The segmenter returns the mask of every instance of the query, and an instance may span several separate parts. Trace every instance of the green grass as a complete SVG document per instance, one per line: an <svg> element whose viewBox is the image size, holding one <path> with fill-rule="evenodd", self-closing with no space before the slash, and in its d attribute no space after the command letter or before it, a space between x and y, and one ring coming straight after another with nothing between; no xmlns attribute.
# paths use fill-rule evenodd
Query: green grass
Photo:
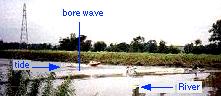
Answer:
<svg viewBox="0 0 221 96"><path fill-rule="evenodd" d="M118 65L116 64L125 65L145 65L143 66L150 65L158 65L179 66L183 66L188 67L192 65L193 64L200 64L204 66L205 67L221 67L221 55L216 55L202 54L196 55L198 54L171 54L151 53L134 53L114 52L81 52L81 62L83 63L87 63L91 60L94 60L102 62L104 64L113 64ZM77 62L77 58L78 54L77 51L60 51L40 50L7 50L3 51L0 51L0 58L21 59L41 60L44 61L52 61L71 62Z"/></svg>

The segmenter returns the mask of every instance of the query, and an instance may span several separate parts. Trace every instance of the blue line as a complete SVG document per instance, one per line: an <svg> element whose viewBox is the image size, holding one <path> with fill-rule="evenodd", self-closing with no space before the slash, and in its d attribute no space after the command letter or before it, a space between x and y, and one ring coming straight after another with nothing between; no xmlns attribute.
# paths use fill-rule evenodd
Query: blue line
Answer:
<svg viewBox="0 0 221 96"><path fill-rule="evenodd" d="M79 34L78 47L78 59L79 67L78 65L79 72L80 70L80 21L79 24Z"/></svg>
<svg viewBox="0 0 221 96"><path fill-rule="evenodd" d="M34 68L50 68L48 67L31 67Z"/></svg>
<svg viewBox="0 0 221 96"><path fill-rule="evenodd" d="M150 87L153 88L174 88L172 87Z"/></svg>

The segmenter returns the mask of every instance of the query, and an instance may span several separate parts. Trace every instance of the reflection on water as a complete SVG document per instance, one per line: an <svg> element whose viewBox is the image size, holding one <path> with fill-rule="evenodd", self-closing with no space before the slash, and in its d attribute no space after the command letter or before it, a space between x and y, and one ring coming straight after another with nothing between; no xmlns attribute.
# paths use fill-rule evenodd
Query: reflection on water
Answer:
<svg viewBox="0 0 221 96"><path fill-rule="evenodd" d="M150 96L148 95L155 96L176 96L181 94L167 94L163 93L159 94L149 94L139 93L137 85L141 82L146 81L151 81L149 82L155 81L160 82L164 80L190 81L194 80L198 80L203 81L203 94L182 94L182 96L199 96L204 95L219 96L221 93L221 73L210 70L207 70L198 74L197 76L193 73L182 73L184 69L180 68L154 67L150 67L138 66L137 69L139 74L132 76L128 76L124 74L126 67L124 66L119 66L103 65L98 67L94 67L82 66L82 72L77 73L75 68L67 64L67 66L63 66L63 70L61 72L57 72L48 74L34 74L27 71L15 71L11 70L11 66L9 66L9 62L4 61L0 59L0 95L14 96L38 96L36 95L43 96L71 96L75 95L80 96L146 96Z"/></svg>
<svg viewBox="0 0 221 96"><path fill-rule="evenodd" d="M210 95L215 96L220 96L221 94L221 73L219 72L215 72L217 73L211 73L210 77L209 75L204 81L203 79L203 83L206 85L204 86L211 87L214 89L211 91L209 91Z"/></svg>

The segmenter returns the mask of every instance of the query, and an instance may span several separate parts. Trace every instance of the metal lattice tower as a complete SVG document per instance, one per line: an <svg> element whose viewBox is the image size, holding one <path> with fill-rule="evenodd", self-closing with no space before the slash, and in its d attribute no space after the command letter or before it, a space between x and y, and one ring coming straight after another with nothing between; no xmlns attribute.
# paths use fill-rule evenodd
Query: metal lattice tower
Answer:
<svg viewBox="0 0 221 96"><path fill-rule="evenodd" d="M26 8L26 4L24 3L23 7L23 11L22 24L21 30L20 43L23 43L28 44L28 36L27 25L27 21Z"/></svg>

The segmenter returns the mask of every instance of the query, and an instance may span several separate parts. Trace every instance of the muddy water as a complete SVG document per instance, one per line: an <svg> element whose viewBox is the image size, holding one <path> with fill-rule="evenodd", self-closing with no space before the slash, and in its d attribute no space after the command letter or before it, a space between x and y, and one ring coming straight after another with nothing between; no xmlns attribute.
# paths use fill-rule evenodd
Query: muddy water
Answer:
<svg viewBox="0 0 221 96"><path fill-rule="evenodd" d="M71 75L75 79L71 79L71 83L69 85L71 90L75 95L80 96L132 96L133 91L140 82L148 81L150 82L152 81L159 82L167 80L168 81L191 81L198 80L203 81L203 93L199 94L164 94L164 96L175 96L179 95L186 96L200 96L220 94L221 84L221 74L220 70L211 70L201 69L204 71L198 72L197 76L193 73L186 71L190 69L166 67L152 66L135 66L136 68L137 74L130 74L126 73L126 66L101 65L97 67L91 67L82 63L81 67L81 71L77 71L77 64L73 63L57 62L50 62L53 63L59 63L62 65L62 69L58 72L55 72L57 79L52 81L52 87L55 89L65 81L62 77ZM8 74L10 67L9 60L5 59L0 59L0 95L4 95L8 94L9 87L7 74ZM37 88L37 94L42 95L44 91L46 83L47 83L44 78ZM47 73L31 73L30 79L48 77ZM158 96L161 94L146 94L146 96ZM26 89L30 91L31 84L27 84ZM40 63L42 62L35 61L32 63ZM32 80L28 83L36 82Z"/></svg>

